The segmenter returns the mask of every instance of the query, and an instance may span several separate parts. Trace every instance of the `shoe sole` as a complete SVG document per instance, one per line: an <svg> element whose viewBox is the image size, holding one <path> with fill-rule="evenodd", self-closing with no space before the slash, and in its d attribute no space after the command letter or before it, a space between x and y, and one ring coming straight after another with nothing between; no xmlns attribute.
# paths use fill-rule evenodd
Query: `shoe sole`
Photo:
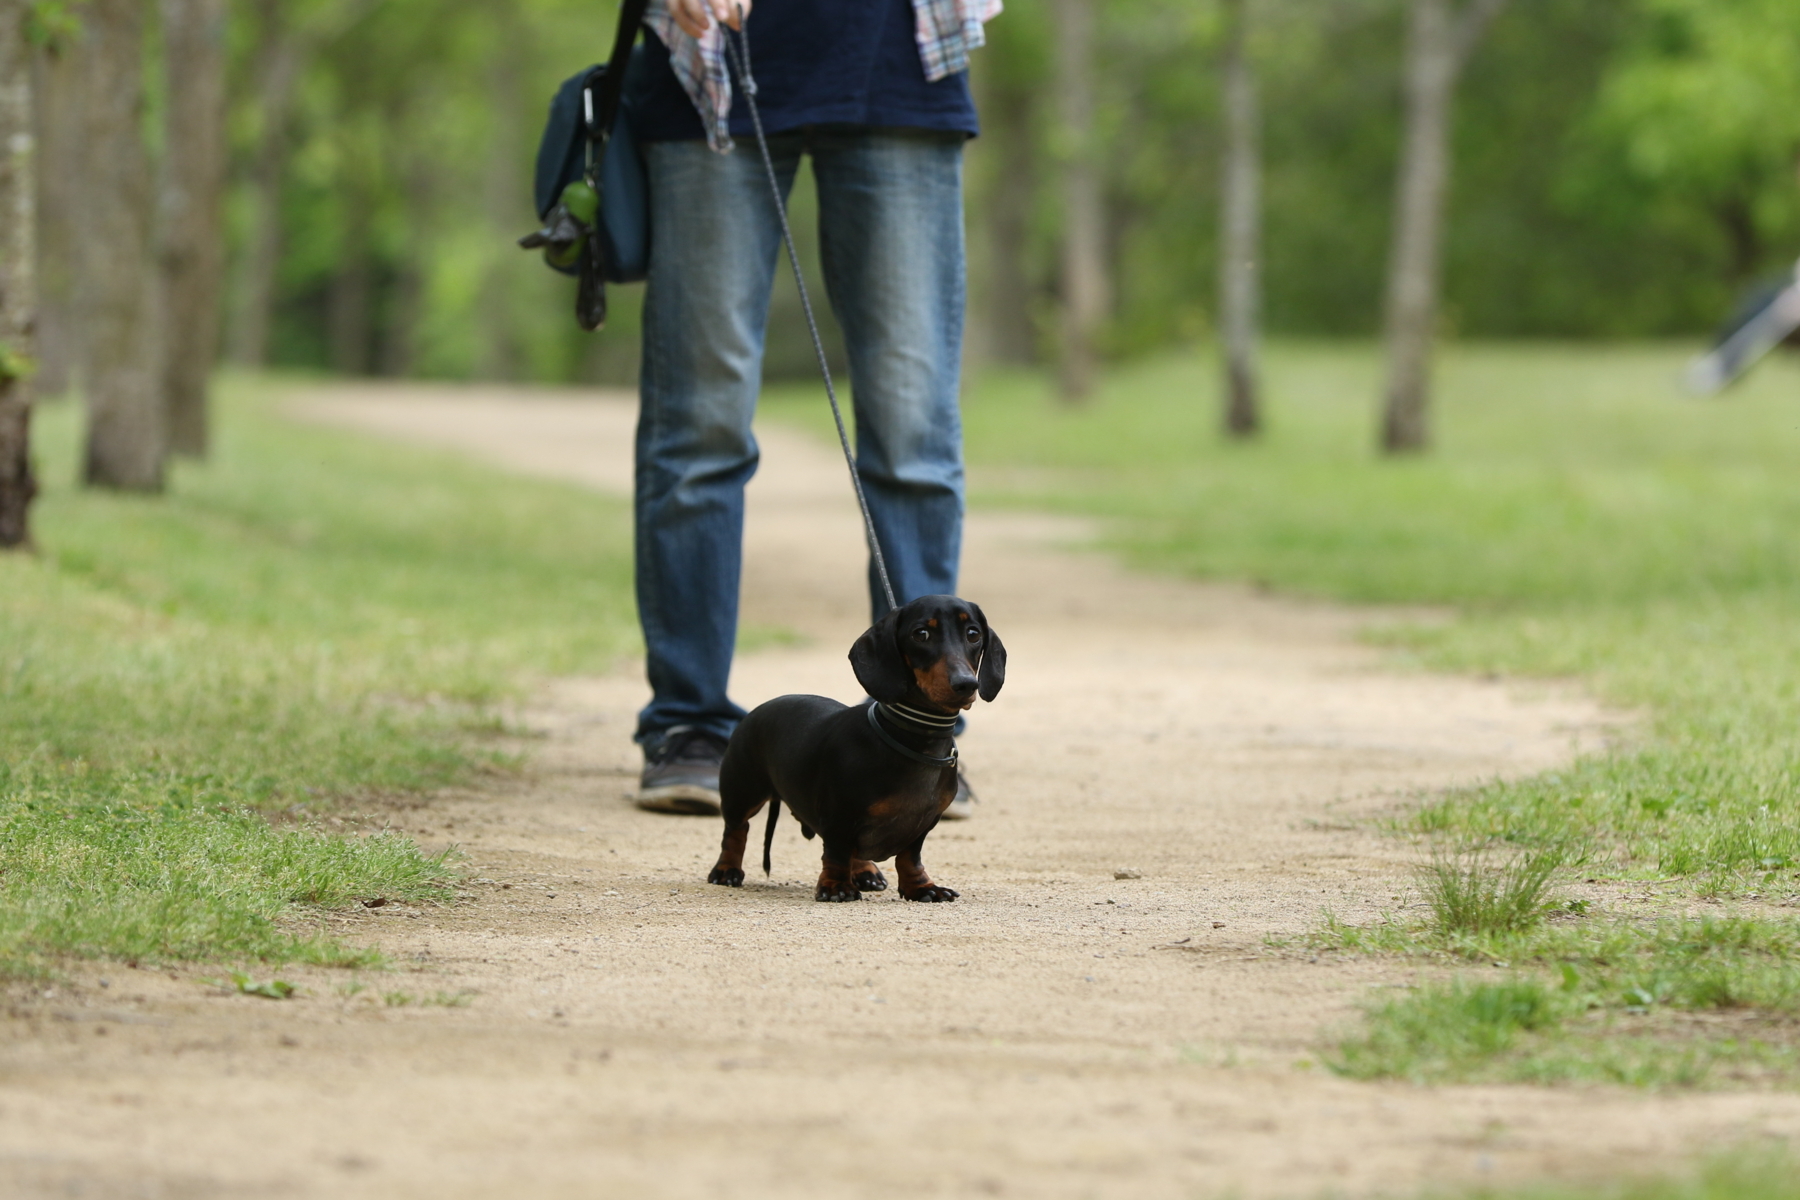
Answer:
<svg viewBox="0 0 1800 1200"><path fill-rule="evenodd" d="M647 789L637 792L630 797L635 806L646 811L680 815L719 816L722 810L718 793L697 785L679 784Z"/></svg>

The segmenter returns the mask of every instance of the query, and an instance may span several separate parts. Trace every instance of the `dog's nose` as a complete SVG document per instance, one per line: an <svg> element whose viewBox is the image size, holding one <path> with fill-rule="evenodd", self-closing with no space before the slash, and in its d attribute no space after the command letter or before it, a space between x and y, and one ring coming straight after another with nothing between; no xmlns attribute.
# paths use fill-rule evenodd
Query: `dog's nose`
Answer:
<svg viewBox="0 0 1800 1200"><path fill-rule="evenodd" d="M977 690L978 684L977 678L973 673L965 672L958 672L952 675L950 682L951 688L957 695L965 697L972 694Z"/></svg>

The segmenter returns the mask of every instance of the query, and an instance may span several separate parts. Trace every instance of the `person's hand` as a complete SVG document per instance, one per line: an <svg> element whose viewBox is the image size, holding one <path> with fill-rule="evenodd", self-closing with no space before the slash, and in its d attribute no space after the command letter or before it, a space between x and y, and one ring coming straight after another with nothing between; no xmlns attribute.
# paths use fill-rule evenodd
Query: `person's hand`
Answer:
<svg viewBox="0 0 1800 1200"><path fill-rule="evenodd" d="M740 29L740 10L746 18L752 6L752 0L668 0L670 12L679 28L694 38L698 38L712 28L715 20L735 29Z"/></svg>

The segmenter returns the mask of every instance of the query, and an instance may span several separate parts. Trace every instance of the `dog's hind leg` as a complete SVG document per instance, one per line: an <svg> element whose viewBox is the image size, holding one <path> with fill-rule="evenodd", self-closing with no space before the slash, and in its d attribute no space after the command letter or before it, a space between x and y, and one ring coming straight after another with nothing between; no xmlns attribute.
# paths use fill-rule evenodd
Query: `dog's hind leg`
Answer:
<svg viewBox="0 0 1800 1200"><path fill-rule="evenodd" d="M720 784L721 806L724 825L720 856L708 876L708 883L740 888L744 880L743 859L747 844L751 820L773 796L773 787L763 772L734 757L728 749L721 771Z"/></svg>
<svg viewBox="0 0 1800 1200"><path fill-rule="evenodd" d="M750 819L763 806L759 804L738 821L727 823L722 839L720 856L708 876L707 881L712 884L741 888L745 875L742 864L747 844L750 827Z"/></svg>

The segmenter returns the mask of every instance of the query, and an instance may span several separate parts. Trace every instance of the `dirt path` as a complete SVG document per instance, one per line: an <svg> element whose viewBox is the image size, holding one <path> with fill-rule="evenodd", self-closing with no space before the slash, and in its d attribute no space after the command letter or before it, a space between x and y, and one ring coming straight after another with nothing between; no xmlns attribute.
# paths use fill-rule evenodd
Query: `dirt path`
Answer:
<svg viewBox="0 0 1800 1200"><path fill-rule="evenodd" d="M1800 1132L1800 1098L1762 1095L1649 1096L1606 1090L1435 1088L1344 1083L1315 1065L1322 1033L1350 1021L1360 1000L1413 979L1411 968L1268 948L1265 939L1303 934L1325 908L1366 920L1406 894L1407 850L1362 823L1426 788L1549 767L1605 734L1606 717L1581 697L1467 679L1393 673L1350 636L1371 614L1125 575L1100 558L1056 548L1082 531L1066 523L980 514L971 521L964 592L982 603L1011 649L1010 681L963 742L982 799L974 821L941 828L927 846L933 872L964 893L955 905L813 904L816 851L784 825L773 878L731 892L702 883L718 839L713 821L644 815L623 802L637 765L628 734L645 689L634 675L559 682L521 718L540 735L528 777L432 797L392 819L427 845L460 842L473 869L468 902L447 911L391 906L344 917L343 936L384 945L404 966L351 997L340 974L288 973L308 990L289 1004L215 993L196 978L114 968L14 1002L0 1042L0 1194L25 1196L578 1197L794 1197L900 1188L915 1196L1162 1197L1408 1193L1422 1184L1641 1169L1731 1137ZM841 466L829 448L771 429L752 503L745 620L799 631L806 642L743 657L733 687L741 703L801 689L854 697L845 651L861 625L860 546ZM506 466L618 491L628 485L631 407L616 397L465 389L334 388L295 398L310 418L463 449ZM470 998L465 1006L382 1003L382 993Z"/></svg>

